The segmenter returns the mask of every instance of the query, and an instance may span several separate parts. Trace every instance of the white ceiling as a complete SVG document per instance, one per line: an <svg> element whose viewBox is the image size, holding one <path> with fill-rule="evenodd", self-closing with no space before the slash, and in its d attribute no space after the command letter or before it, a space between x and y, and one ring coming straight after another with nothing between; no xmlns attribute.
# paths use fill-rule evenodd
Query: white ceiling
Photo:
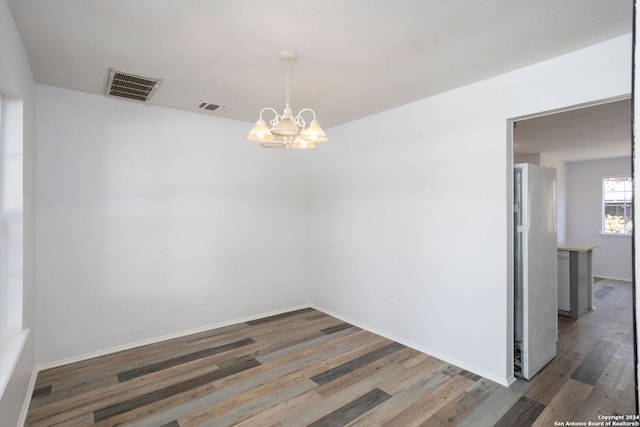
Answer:
<svg viewBox="0 0 640 427"><path fill-rule="evenodd" d="M514 150L515 154L544 153L560 159L567 162L631 156L631 99L625 99L534 118L517 122L513 132Z"/></svg>
<svg viewBox="0 0 640 427"><path fill-rule="evenodd" d="M202 100L230 106L229 110L207 114L254 123L261 108L268 105L283 110L285 67L278 55L283 49L296 52L299 58L292 66L292 105L294 113L306 106L316 110L320 123L327 128L518 68L631 32L632 24L632 0L496 0L470 1L432 0L272 0L268 2L255 0L8 0L38 83L103 95L110 67L134 74L162 79L162 83L149 103L192 111Z"/></svg>

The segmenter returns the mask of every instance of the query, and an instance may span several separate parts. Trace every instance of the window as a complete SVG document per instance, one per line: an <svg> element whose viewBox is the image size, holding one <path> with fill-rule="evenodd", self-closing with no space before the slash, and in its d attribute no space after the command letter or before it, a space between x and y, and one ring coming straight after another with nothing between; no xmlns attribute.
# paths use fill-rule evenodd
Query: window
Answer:
<svg viewBox="0 0 640 427"><path fill-rule="evenodd" d="M613 177L603 177L603 206L602 210L603 214L602 229L603 234L622 235L630 235L632 231L633 221L632 198L632 180L630 176L617 176Z"/></svg>
<svg viewBox="0 0 640 427"><path fill-rule="evenodd" d="M20 99L4 97L0 95L0 333L22 330L23 286L23 162L22 146L23 136L22 132L23 126L23 103Z"/></svg>

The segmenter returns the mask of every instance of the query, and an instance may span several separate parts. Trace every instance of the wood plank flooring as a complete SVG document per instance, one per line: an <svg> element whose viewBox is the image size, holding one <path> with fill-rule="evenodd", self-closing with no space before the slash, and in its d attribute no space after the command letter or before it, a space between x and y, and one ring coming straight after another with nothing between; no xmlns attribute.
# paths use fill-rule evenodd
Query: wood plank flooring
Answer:
<svg viewBox="0 0 640 427"><path fill-rule="evenodd" d="M631 286L627 282L599 281L595 286L594 298L597 309L576 320L559 316L559 350L556 358L530 381L519 380L507 389L479 376L311 309L305 309L166 341L44 371L39 373L27 418L27 426L212 426L474 426L553 426L555 421L598 421L598 415L635 414Z"/></svg>

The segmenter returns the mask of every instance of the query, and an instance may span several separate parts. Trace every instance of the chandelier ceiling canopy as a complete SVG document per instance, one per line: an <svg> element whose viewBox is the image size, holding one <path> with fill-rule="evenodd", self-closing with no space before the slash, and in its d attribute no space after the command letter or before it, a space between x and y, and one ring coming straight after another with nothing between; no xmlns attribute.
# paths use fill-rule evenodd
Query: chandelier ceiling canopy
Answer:
<svg viewBox="0 0 640 427"><path fill-rule="evenodd" d="M280 58L286 63L286 75L285 86L286 94L284 111L280 115L274 108L266 107L261 110L257 121L247 136L248 141L259 142L262 147L269 148L278 148L311 149L316 148L316 143L329 141L317 120L315 112L309 108L304 108L294 117L290 105L290 64L298 57L295 53L288 51L281 51ZM268 127L263 117L264 112L271 112L274 116ZM312 115L312 119L308 126L303 117L303 112Z"/></svg>

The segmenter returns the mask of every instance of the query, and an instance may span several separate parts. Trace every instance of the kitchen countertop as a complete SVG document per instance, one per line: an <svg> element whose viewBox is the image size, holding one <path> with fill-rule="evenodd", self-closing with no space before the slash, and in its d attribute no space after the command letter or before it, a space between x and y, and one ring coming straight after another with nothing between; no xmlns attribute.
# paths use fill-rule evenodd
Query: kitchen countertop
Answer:
<svg viewBox="0 0 640 427"><path fill-rule="evenodd" d="M566 243L562 242L564 243L558 243L557 246L558 250L572 251L583 252L588 252L598 246L596 245L591 244L575 243Z"/></svg>

